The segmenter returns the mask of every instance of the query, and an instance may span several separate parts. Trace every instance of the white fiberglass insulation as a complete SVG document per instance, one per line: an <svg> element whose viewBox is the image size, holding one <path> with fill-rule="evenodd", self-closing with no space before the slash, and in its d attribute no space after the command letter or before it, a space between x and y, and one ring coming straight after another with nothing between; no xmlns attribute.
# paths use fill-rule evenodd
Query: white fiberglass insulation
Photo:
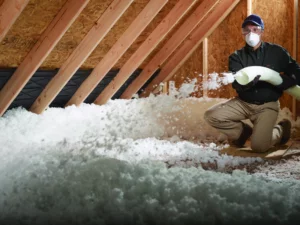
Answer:
<svg viewBox="0 0 300 225"><path fill-rule="evenodd" d="M218 154L222 146L215 144L226 139L203 121L203 114L207 108L223 100L218 99L175 98L174 96L161 95L144 99L122 100L113 100L102 106L84 104L79 107L72 106L65 109L57 108L50 108L41 115L37 115L20 108L9 111L0 120L1 161L0 166L0 224L182 224L300 224L300 157L295 157L277 164L271 165L258 158L242 158ZM259 164L252 175L238 169L228 173L226 169L247 164ZM213 164L215 170L204 170L200 165ZM290 112L283 110L280 117L290 117ZM300 121L293 121L293 127L300 127Z"/></svg>

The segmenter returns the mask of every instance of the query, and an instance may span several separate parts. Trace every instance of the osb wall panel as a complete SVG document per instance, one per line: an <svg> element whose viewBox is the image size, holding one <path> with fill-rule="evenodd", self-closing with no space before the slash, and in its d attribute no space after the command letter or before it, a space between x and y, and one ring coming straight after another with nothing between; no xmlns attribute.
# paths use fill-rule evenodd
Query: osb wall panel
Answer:
<svg viewBox="0 0 300 225"><path fill-rule="evenodd" d="M300 1L298 4L298 19L297 26L298 24L297 33L298 31L297 36L297 55L296 58L298 63L300 60L300 15L299 17L300 11Z"/></svg>
<svg viewBox="0 0 300 225"><path fill-rule="evenodd" d="M165 17L172 9L179 0L169 0L169 1L162 9L153 20L146 28L141 34L134 42L131 46L121 58L114 67L115 68L121 68L124 64L139 47L147 38L154 30ZM148 57L148 59L139 67L142 68L143 68L147 62L149 62L150 57Z"/></svg>
<svg viewBox="0 0 300 225"><path fill-rule="evenodd" d="M113 1L113 0L91 0L71 26L46 59L41 66L43 68L60 68L61 66L71 54L73 51L79 44L95 23Z"/></svg>
<svg viewBox="0 0 300 225"><path fill-rule="evenodd" d="M244 46L244 42L241 33L241 26L242 22L247 15L247 0L241 0L228 16L224 20L208 38L208 73L217 72L221 77L223 72L228 72L228 58L235 50L239 49ZM232 89L231 85L227 85L217 90L212 91L208 91L208 96L213 97L229 98L236 95L235 91Z"/></svg>
<svg viewBox="0 0 300 225"><path fill-rule="evenodd" d="M180 27L185 21L195 10L203 1L204 0L198 0L198 2L192 7L191 8L181 19L174 27L166 36L158 45L151 53L142 64L140 67L140 68L144 68L154 56L166 43L174 34Z"/></svg>
<svg viewBox="0 0 300 225"><path fill-rule="evenodd" d="M67 0L31 0L5 38L0 44L0 67L16 67L20 64L27 54L37 41L43 32L53 19ZM43 68L60 68L61 66L79 44L84 37L107 8L111 4L113 0L90 0L87 6L75 21L40 67ZM94 68L100 61L123 33L147 4L151 0L135 0L118 21L108 34L81 67L83 69ZM133 44L113 68L120 68L135 51L176 4L179 0L170 0L159 13L140 36Z"/></svg>
<svg viewBox="0 0 300 225"><path fill-rule="evenodd" d="M78 19L74 23L69 30L63 37L56 47L43 64L44 67L60 67L78 45L80 42L103 13L112 1L110 0L101 1L97 0L91 0ZM135 0L121 17L111 30L95 49L81 67L83 69L94 68L101 60L122 35L138 15L144 8L150 0ZM133 44L114 67L114 69L119 69L134 52L139 46L148 36L157 25L172 8L178 0L172 0L163 7L163 8L145 30Z"/></svg>
<svg viewBox="0 0 300 225"><path fill-rule="evenodd" d="M265 1L257 0L253 0L253 13L260 15L263 19L265 24L265 31L263 35L263 40L265 41L274 43L282 46L289 51L291 55L293 51L293 0L271 0ZM280 100L281 107L287 107L292 111L292 97L284 93Z"/></svg>
<svg viewBox="0 0 300 225"><path fill-rule="evenodd" d="M176 89L177 88L178 88L184 83L190 83L193 79L197 79L196 86L196 90L195 92L191 94L191 96L200 97L204 96L203 95L202 86L202 78L203 58L203 54L202 47L203 49L202 42L199 46L193 53L190 57L183 65L175 74L172 78L171 80L175 82Z"/></svg>
<svg viewBox="0 0 300 225"><path fill-rule="evenodd" d="M87 6L80 15L78 19L74 23L69 30L63 37L56 47L49 56L44 63L43 66L48 67L60 67L67 59L89 31L95 23L105 11L108 7L114 0L106 0L102 1L96 0L91 0ZM149 1L150 0L135 0L120 18L111 30L96 48L88 59L84 63L81 67L82 68L86 69L95 67L118 39L122 34L128 27L134 19L142 10Z"/></svg>
<svg viewBox="0 0 300 225"><path fill-rule="evenodd" d="M38 40L42 33L53 19L59 11L66 1L67 0L31 0L18 18L13 26L5 37L0 44L0 67L17 67L22 61L30 50Z"/></svg>

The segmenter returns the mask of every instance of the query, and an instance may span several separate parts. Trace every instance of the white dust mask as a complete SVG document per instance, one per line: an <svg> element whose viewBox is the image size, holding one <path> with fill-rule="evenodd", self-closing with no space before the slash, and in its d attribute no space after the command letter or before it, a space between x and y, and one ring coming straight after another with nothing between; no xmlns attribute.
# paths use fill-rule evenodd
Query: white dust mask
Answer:
<svg viewBox="0 0 300 225"><path fill-rule="evenodd" d="M246 41L249 46L254 47L260 42L260 35L250 32L250 33L246 35Z"/></svg>

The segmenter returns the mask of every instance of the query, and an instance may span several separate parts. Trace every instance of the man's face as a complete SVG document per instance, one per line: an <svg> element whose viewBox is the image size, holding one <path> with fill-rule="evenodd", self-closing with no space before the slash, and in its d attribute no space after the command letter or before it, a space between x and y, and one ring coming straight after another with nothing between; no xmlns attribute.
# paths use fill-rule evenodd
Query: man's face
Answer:
<svg viewBox="0 0 300 225"><path fill-rule="evenodd" d="M246 26L242 28L242 34L244 37L251 32L256 34L260 35L264 32L263 31L261 27L254 24L253 24L249 23L251 24L246 24Z"/></svg>

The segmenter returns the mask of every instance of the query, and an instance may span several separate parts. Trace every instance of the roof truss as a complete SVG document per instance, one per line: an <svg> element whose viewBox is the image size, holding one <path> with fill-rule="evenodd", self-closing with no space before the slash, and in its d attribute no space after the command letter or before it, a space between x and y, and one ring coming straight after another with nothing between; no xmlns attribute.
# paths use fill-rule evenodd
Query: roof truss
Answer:
<svg viewBox="0 0 300 225"><path fill-rule="evenodd" d="M123 34L109 51L94 69L87 79L85 80L67 104L68 105L76 104L77 105L81 104L84 101L97 85L124 54L147 26L153 19L168 1L169 0L151 0L142 11L131 24Z"/></svg>
<svg viewBox="0 0 300 225"><path fill-rule="evenodd" d="M193 30L203 19L212 9L219 0L204 0L195 10L185 21L172 36L156 55L152 58L150 62L146 65L141 73L128 87L124 92L120 98L128 99L132 97L147 81L155 72L167 59L185 39Z"/></svg>
<svg viewBox="0 0 300 225"><path fill-rule="evenodd" d="M170 12L141 45L138 49L127 61L123 66L118 74L106 87L96 99L94 102L96 104L105 104L108 100L112 98L113 96L130 76L133 72L146 58L152 51L168 33L179 21L185 14L198 0L179 0L178 2Z"/></svg>

